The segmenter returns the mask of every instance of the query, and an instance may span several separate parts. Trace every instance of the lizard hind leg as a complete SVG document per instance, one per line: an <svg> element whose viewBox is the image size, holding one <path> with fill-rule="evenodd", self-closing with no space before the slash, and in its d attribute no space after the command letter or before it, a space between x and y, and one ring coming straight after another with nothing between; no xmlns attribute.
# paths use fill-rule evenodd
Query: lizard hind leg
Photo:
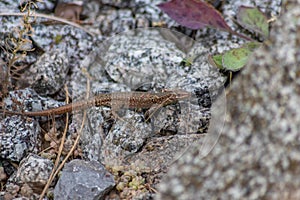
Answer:
<svg viewBox="0 0 300 200"><path fill-rule="evenodd" d="M156 104L154 105L148 109L145 113L145 121L148 122L152 117L159 112L160 108L162 108L162 104Z"/></svg>
<svg viewBox="0 0 300 200"><path fill-rule="evenodd" d="M111 112L114 119L119 119L117 120L125 121L117 112L116 110L112 109L111 108Z"/></svg>
<svg viewBox="0 0 300 200"><path fill-rule="evenodd" d="M119 119L117 120L125 121L123 116L126 115L126 104L125 106L123 101L123 103L115 100L112 100L111 105L111 112L114 119Z"/></svg>

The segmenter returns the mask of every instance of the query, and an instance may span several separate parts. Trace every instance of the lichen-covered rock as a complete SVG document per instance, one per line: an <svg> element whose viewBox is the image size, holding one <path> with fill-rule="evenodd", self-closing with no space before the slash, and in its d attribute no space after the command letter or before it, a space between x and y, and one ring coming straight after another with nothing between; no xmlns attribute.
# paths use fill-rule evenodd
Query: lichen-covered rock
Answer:
<svg viewBox="0 0 300 200"><path fill-rule="evenodd" d="M28 88L24 88L26 89L12 91L8 93L7 97L4 100L4 106L6 110L14 111L18 112L22 112L39 111L61 106L65 105L65 102L60 102L53 99L49 97L43 97L37 94L34 89Z"/></svg>
<svg viewBox="0 0 300 200"><path fill-rule="evenodd" d="M19 32L24 29L22 20L23 18L19 16L14 16L13 10L19 10L20 2L13 3L4 3L3 9L10 10L10 14L4 13L0 17L0 44L1 48L0 55L4 62L17 67L17 74L13 74L9 79L17 78L19 87L22 88L28 86L28 81L32 88L42 95L60 94L59 92L63 91L63 85L68 83L69 79L66 77L67 73L71 74L74 69L80 71L80 67L88 67L81 65L82 60L84 60L94 48L97 38L79 28L59 23L44 25L49 22L49 17L44 17L36 16L35 22L30 24L31 27L34 32L31 36L24 34L23 38L31 41L26 43L26 45L22 44L28 51L26 55L16 54L14 58L15 62L11 62L13 55L10 53L17 44L11 44L7 42L13 38L19 41ZM36 3L40 6L34 10L37 13L49 12L53 11L54 2L49 1L42 2L46 4ZM19 76L21 73L23 76Z"/></svg>
<svg viewBox="0 0 300 200"><path fill-rule="evenodd" d="M60 50L56 49L43 55L25 72L20 80L29 84L31 88L32 88L39 94L44 96L53 94L60 91L65 83L67 74L69 67L69 60L66 53Z"/></svg>
<svg viewBox="0 0 300 200"><path fill-rule="evenodd" d="M30 154L25 158L21 161L18 169L9 179L6 185L5 195L3 196L10 197L8 196L15 197L27 197L33 199L34 195L36 199L42 191L48 180L52 170L53 166L52 161L33 154Z"/></svg>
<svg viewBox="0 0 300 200"><path fill-rule="evenodd" d="M202 158L200 150L195 146L171 168L166 178L160 186L159 199L205 199L209 198L216 199L299 199L300 195L300 130L300 111L299 107L300 99L300 51L299 47L300 36L299 32L300 28L300 1L288 0L283 3L284 14L275 22L269 41L261 48L257 50L248 64L241 74L235 81L227 96L227 117L223 133L215 147L207 157ZM209 134L213 133L217 129L222 128L220 124L213 128Z"/></svg>
<svg viewBox="0 0 300 200"><path fill-rule="evenodd" d="M10 116L8 115L4 117L1 114L0 119L0 158L7 159L18 162L30 153L36 153L40 150L41 144L41 128L38 121L48 120L48 117L37 117L33 118L21 116L14 115ZM66 103L53 100L54 99L39 96L35 91L29 88L21 90L11 91L8 95L4 100L6 110L21 112L34 111L38 111L60 106L64 105Z"/></svg>
<svg viewBox="0 0 300 200"><path fill-rule="evenodd" d="M43 188L46 184L47 182L53 167L53 164L51 160L43 158L39 156L31 154L21 161L20 165L16 174L16 182L22 184L27 184L36 192L41 192Z"/></svg>
<svg viewBox="0 0 300 200"><path fill-rule="evenodd" d="M35 120L22 118L21 116L8 116L0 121L0 158L18 162L22 159L29 153L37 153L41 146L40 139L40 135L41 129L37 121Z"/></svg>
<svg viewBox="0 0 300 200"><path fill-rule="evenodd" d="M104 166L98 162L94 161L72 160L70 163L66 164L63 170L60 178L54 190L54 195L55 199L59 200L70 199L84 199L89 200L98 199L102 199L105 194L112 189L115 184L113 176L105 170Z"/></svg>
<svg viewBox="0 0 300 200"><path fill-rule="evenodd" d="M92 158L107 164L120 164L124 157L134 153L140 154L142 149L151 137L163 137L167 134L206 133L210 116L210 111L211 101L216 95L216 88L223 87L226 77L221 75L216 68L214 68L208 64L207 59L208 48L200 46L201 44L186 36L180 33L166 29L158 29L144 29L128 31L108 39L101 44L99 44L102 48L94 65L90 66L89 71L93 71L94 78L90 85L92 91L96 88L103 88L103 83L95 77L109 77L108 81L114 80L115 84L111 84L109 89L114 90L114 85L118 84L120 89L118 91L126 90L155 91L159 92L164 89L168 89L173 90L180 89L188 91L193 95L191 99L181 101L177 104L164 107L157 105L153 105L152 111L148 120L146 115L138 109L129 110L125 108L110 109L120 115L116 119L117 122L107 128L105 121L109 120L103 114L104 109L99 109L97 115L102 114L104 119L97 117L101 123L95 123L93 116L91 119L92 123L83 135L82 146L84 154L87 158ZM195 56L193 57L198 57L189 65L184 65L184 59ZM74 87L78 89L78 86L81 81L74 82ZM93 136L91 133L101 134L101 136ZM99 147L102 145L101 154ZM128 88L123 88L124 84ZM96 126L93 124L100 124Z"/></svg>

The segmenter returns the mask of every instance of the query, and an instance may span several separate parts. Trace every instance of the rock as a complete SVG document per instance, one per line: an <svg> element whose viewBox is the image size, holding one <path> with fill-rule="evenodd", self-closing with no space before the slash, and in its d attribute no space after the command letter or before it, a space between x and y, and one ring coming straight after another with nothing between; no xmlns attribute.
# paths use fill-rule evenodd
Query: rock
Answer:
<svg viewBox="0 0 300 200"><path fill-rule="evenodd" d="M49 23L49 19L37 17L36 22L31 24L34 32L30 37L34 51L27 54L22 60L21 64L25 67L24 71L29 71L31 67L41 67L41 59L54 57L57 48L62 52L56 57L66 58L64 67L58 77L53 76L53 69L46 74L52 73L48 82L43 82L43 85L51 87L44 90L39 88L39 83L34 88L44 95L51 94L52 99L65 100L65 93L61 85L64 84L68 85L72 102L85 98L87 92L91 91L90 97L97 91L105 92L112 91L128 91L137 89L140 83L148 82L138 89L144 91L158 91L163 88L176 88L187 89L196 95L192 106L188 110L186 104L182 103L162 108L154 116L151 131L149 129L150 121L141 121L144 111L133 109L120 116L130 119L136 115L137 123L131 120L129 124L118 122L113 127L114 121L109 108L93 108L89 110L86 129L83 133L80 144L86 159L105 161L104 156L113 165L126 164L127 159L141 165L151 164L150 170L146 169L137 173L136 177L146 179L145 184L135 180L130 189L124 189L122 196L118 190L119 198L139 196L135 198L150 198L153 194L152 183L158 183L171 162L176 159L175 155L202 136L185 134L194 130L200 133L206 133L208 121L210 120L210 101L206 101L207 98L198 100L201 96L207 94L207 88L216 88L224 83L225 78L213 72L212 68L207 62L207 55L221 52L236 47L245 42L244 40L233 36L227 33L221 33L217 30L207 29L196 31L186 30L164 13L156 6L162 0L98 1L84 0L83 16L88 24L84 25L89 31L98 34L97 38L91 37L87 32L69 25L62 24L58 22ZM13 32L15 27L20 27L22 18L11 16L2 16L0 26L0 46L5 46L5 42ZM117 35L114 34L137 27L168 27L194 36L199 42L192 48L181 35L175 34L161 34L166 31L159 30L159 34L152 29L141 31L131 31ZM116 45L110 46L113 54L121 52L117 57L108 58L106 65L99 65L100 56L108 55L105 45L99 43L108 36L113 36L110 41L114 40ZM41 107L27 101L26 97L24 103L17 107L27 111L44 109L53 103L42 100L46 106ZM76 137L82 120L76 121L74 113L67 137L72 138ZM54 0L43 0L47 3L40 6L37 12L52 14L55 3ZM19 2L5 0L0 3L2 9L19 11ZM27 185L21 188L11 186L11 191L31 191ZM7 63L7 52L1 50L0 58ZM191 66L183 62L196 55L195 59ZM260 7L266 1L248 0L257 3ZM232 19L233 14L227 11L228 19ZM91 81L90 91L88 88L87 79ZM272 6L262 6L276 11ZM145 77L149 79L140 81L140 77ZM136 192L136 186L141 187L140 191ZM116 154L105 153L114 150ZM125 40L120 40L121 36L126 36ZM35 78L40 75L30 73ZM62 124L61 120L57 120L56 124ZM198 108L203 102L204 108ZM110 148L105 148L107 144L111 144ZM164 135L166 132L175 136ZM53 83L52 77L58 81ZM155 84L147 84L154 80ZM135 165L131 170L139 168ZM156 180L149 183L150 178ZM137 128L131 133L132 127ZM2 72L7 71L3 66ZM101 87L105 84L110 87ZM234 2L228 2L231 6ZM62 80L66 73L66 79ZM15 126L16 130L21 126ZM50 59L44 61L49 63ZM2 140L9 143L9 140ZM30 96L35 96L35 92Z"/></svg>
<svg viewBox="0 0 300 200"><path fill-rule="evenodd" d="M218 71L207 63L207 55L209 48L202 47L201 44L182 34L166 29L140 29L142 30L129 31L110 38L101 44L103 48L100 52L98 56L97 64L91 66L89 70L101 77L109 76L109 80L113 80L122 86L125 85L133 91L137 89L141 91L160 91L165 88L175 89L179 88L191 92L194 96L186 101L182 101L176 105L171 105L157 109L151 116L151 120L146 120L143 113L136 109L132 112L122 108L116 111L123 120L118 120L111 128L105 128L104 123L95 123L92 117L91 121L98 126L92 124L93 130L87 129L84 134L84 139L82 143L82 147L84 151L85 158L91 158L106 164L110 164L117 165L121 165L120 161L125 157L133 153L138 153L149 140L152 136L165 137L159 133L166 132L169 134L200 133L206 133L210 116L210 102L216 95L214 90L223 86L226 77L222 76ZM184 66L183 60L193 56L197 57L190 66ZM98 79L94 79L91 83L91 91L104 85L97 84ZM99 148L90 148L92 143L95 146L97 140L98 146L102 146L101 152L99 158ZM103 67L107 72L99 75ZM101 134L101 137L91 135L91 133ZM117 91L123 91L122 87ZM183 49L188 46L188 50Z"/></svg>
<svg viewBox="0 0 300 200"><path fill-rule="evenodd" d="M7 116L3 119L0 115L0 158L7 159L18 162L30 153L36 153L40 150L41 144L41 128L37 120L43 121L48 120L48 117L40 117L32 118L14 115L15 116ZM60 106L64 105L66 103L57 101L51 98L47 98L39 96L35 91L29 88L25 88L27 89L13 91L9 92L8 96L4 99L5 105L6 110L21 112L32 111L38 111Z"/></svg>
<svg viewBox="0 0 300 200"><path fill-rule="evenodd" d="M201 146L205 138L205 134L190 134L188 135L174 135L162 137L156 137L150 138L148 143L141 149L141 153L137 154L132 154L127 158L127 162L135 165L136 166L143 166L148 168L155 172L163 172L165 173L169 166L171 166L173 162L180 157L185 151L189 151L189 146L194 143L196 143Z"/></svg>
<svg viewBox="0 0 300 200"><path fill-rule="evenodd" d="M5 159L9 159L12 161L16 161L18 162L22 159L29 153L37 153L41 146L39 132L40 134L41 129L37 121L33 120L29 120L25 119L20 116L8 116L5 118L0 120L0 158Z"/></svg>
<svg viewBox="0 0 300 200"><path fill-rule="evenodd" d="M16 177L17 183L26 183L34 190L32 191L41 192L43 188L47 182L53 167L53 164L51 160L47 159L41 157L36 155L31 154L21 161L20 165L16 174Z"/></svg>
<svg viewBox="0 0 300 200"><path fill-rule="evenodd" d="M58 49L56 49L48 52L49 53L44 54L38 59L36 63L35 63L23 74L21 79L20 79L23 83L20 85L25 85L24 82L29 83L31 88L32 88L38 93L45 96L53 94L57 92L62 88L65 83L66 78L68 70L69 62L66 53ZM31 75L34 74L34 76Z"/></svg>
<svg viewBox="0 0 300 200"><path fill-rule="evenodd" d="M300 1L288 0L283 2L283 15L275 23L270 36L270 40L261 48L254 53L253 57L240 75L234 82L227 96L227 115L223 133L214 149L204 159L196 145L171 168L167 176L159 187L158 199L205 199L209 198L216 199L299 199L300 195L300 144L300 112L299 108L300 98L300 51L299 47L300 35L300 12L299 7ZM211 128L208 135L221 128L222 123Z"/></svg>
<svg viewBox="0 0 300 200"><path fill-rule="evenodd" d="M65 165L60 178L54 190L54 196L56 200L73 199L83 199L87 200L92 199L101 199L115 184L114 178L110 173L106 171L103 165L98 162L94 161L90 161L77 160L75 159Z"/></svg>
<svg viewBox="0 0 300 200"><path fill-rule="evenodd" d="M44 25L50 20L40 17L36 17L36 23L30 24L35 33L29 36L25 34L23 37L31 41L26 43L26 49L28 52L22 56L17 54L14 62L10 64L19 73L10 73L12 74L9 78L18 80L18 86L21 88L28 86L28 82L30 83L32 88L42 95L47 95L56 94L60 92L64 93L63 86L64 84L68 84L69 81L65 74L71 75L73 71L82 67L82 61L94 50L94 46L99 41L84 31L73 26L67 26L63 24L57 23L50 25ZM22 24L22 18L18 16L11 16L14 14L7 14L3 13L3 16L0 16L0 46L2 47L2 51L0 51L0 56L5 63L9 63L9 59L13 56L9 53L17 44L8 45L7 40L18 39L19 34L17 30L23 29ZM53 10L54 4L46 0L42 6L39 2L40 9L35 9L36 13L41 13L44 11L48 13ZM8 10L12 10L10 7L6 8L6 4L13 7L18 10L20 3L16 1L15 3L4 3L3 9ZM23 76L19 77L21 71ZM4 85L9 83L3 82ZM24 71L28 73L23 74ZM2 2L0 2L1 7Z"/></svg>
<svg viewBox="0 0 300 200"><path fill-rule="evenodd" d="M20 165L16 173L10 177L6 186L6 195L10 195L15 196L19 191L19 195L26 197L33 197L33 195L37 197L42 191L48 180L52 170L53 166L52 161L41 157L36 155L30 154L20 162Z"/></svg>

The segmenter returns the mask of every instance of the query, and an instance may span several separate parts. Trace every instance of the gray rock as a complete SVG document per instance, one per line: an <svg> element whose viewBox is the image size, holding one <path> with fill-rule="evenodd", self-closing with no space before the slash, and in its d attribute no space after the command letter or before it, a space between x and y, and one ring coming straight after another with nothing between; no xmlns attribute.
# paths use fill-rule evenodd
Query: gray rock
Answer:
<svg viewBox="0 0 300 200"><path fill-rule="evenodd" d="M29 185L33 190L37 192L41 192L41 191L47 182L53 167L53 164L51 160L47 159L41 157L36 155L31 154L21 161L20 165L16 174L16 182L19 183L25 183Z"/></svg>
<svg viewBox="0 0 300 200"><path fill-rule="evenodd" d="M184 152L189 150L189 148L193 143L197 143L197 145L201 146L205 138L205 134L191 134L187 135L174 135L162 137L156 137L150 138L146 145L141 149L141 153L137 154L132 154L125 160L129 163L134 163L135 166L143 166L148 168L156 172L164 172L165 174L167 168L179 158L181 157Z"/></svg>
<svg viewBox="0 0 300 200"><path fill-rule="evenodd" d="M115 184L113 176L105 170L104 166L98 162L94 161L72 160L71 162L66 164L63 170L60 178L54 190L54 196L56 200L76 199L93 200L102 199L103 197Z"/></svg>
<svg viewBox="0 0 300 200"><path fill-rule="evenodd" d="M42 97L33 90L34 89L28 88L24 88L26 89L12 91L8 93L7 97L4 100L5 109L11 111L22 112L39 111L61 106L65 105L65 102L60 102L53 99L49 97Z"/></svg>
<svg viewBox="0 0 300 200"><path fill-rule="evenodd" d="M62 88L65 83L69 65L69 60L65 52L58 49L49 51L47 54L43 54L28 70L27 69L20 79L23 82L30 84L30 87L34 89L38 93L45 96L53 94L57 92Z"/></svg>
<svg viewBox="0 0 300 200"><path fill-rule="evenodd" d="M42 131L37 121L33 120L27 120L19 116L8 116L5 118L1 119L0 124L0 158L7 159L18 162L22 159L29 153L37 153L41 146L39 133Z"/></svg>
<svg viewBox="0 0 300 200"><path fill-rule="evenodd" d="M53 166L52 161L41 157L36 155L30 154L25 158L21 161L18 169L9 179L6 185L6 195L10 194L14 196L15 198L18 191L20 196L29 197L34 199L33 196L34 195L36 199L42 191L48 180L52 170Z"/></svg>
<svg viewBox="0 0 300 200"><path fill-rule="evenodd" d="M166 178L159 187L158 199L282 199L299 199L300 195L300 173L300 134L299 130L300 124L300 111L299 107L300 99L300 53L299 49L300 11L300 0L283 1L283 15L275 23L270 36L270 40L263 47L256 51L247 66L233 84L227 96L227 111L226 124L218 143L208 156L202 158L202 153L196 145L171 168ZM212 134L218 129L222 128L222 123L212 128L208 134Z"/></svg>
<svg viewBox="0 0 300 200"><path fill-rule="evenodd" d="M13 161L19 161L30 153L36 153L40 150L41 144L41 128L38 122L38 120L42 121L50 119L47 117L38 117L32 118L20 116L7 116L4 118L1 114L0 119L0 157L5 159L9 159ZM31 111L37 111L44 110L50 108L61 106L65 104L64 102L59 102L52 99L39 96L34 90L28 88L23 90L18 90L10 92L4 100L6 110L22 112Z"/></svg>
<svg viewBox="0 0 300 200"><path fill-rule="evenodd" d="M198 43L190 38L180 33L164 29L140 29L126 32L110 38L98 46L104 47L99 51L97 63L91 66L88 70L93 72L92 76L103 77L109 76L109 81L114 80L115 84L109 84L113 91L119 84L119 91L130 89L133 90L138 89L148 91L159 91L164 88L171 89L182 89L191 92L193 96L191 100L183 101L178 104L156 109L150 120L146 120L144 114L137 109L130 110L122 109L115 111L121 116L124 121L116 119L117 122L112 126L107 126L106 120L110 120L103 114L104 109L98 109L98 115L101 113L103 117L98 117L99 120L95 121L95 117L90 118L91 123L83 134L82 147L84 151L85 158L94 159L102 162L106 164L115 164L120 165L122 160L127 156L139 152L151 137L165 137L161 132L170 132L167 134L200 133L205 133L207 130L210 113L209 107L216 94L214 90L223 86L226 78L223 76L214 68L207 63L207 55L209 48L203 47ZM92 92L96 88L100 88L104 86L96 77L90 83ZM193 56L198 58L189 66L180 65L184 59ZM73 88L79 88L77 85L83 81L76 81ZM104 67L106 73L102 72ZM125 84L127 88L122 88ZM78 120L79 124L83 120ZM90 134L95 132L97 135Z"/></svg>
<svg viewBox="0 0 300 200"><path fill-rule="evenodd" d="M165 25L168 27L179 26L175 21L170 18L164 13L155 5L161 3L161 0L152 0L142 1L138 0L122 1L110 1L104 0L100 6L98 1L91 1L84 7L83 14L88 15L92 19L93 23L88 27L92 32L102 34L100 35L110 36L114 33L120 33L124 31L135 29L137 27L161 27ZM117 10L116 7L120 7Z"/></svg>
<svg viewBox="0 0 300 200"><path fill-rule="evenodd" d="M73 70L78 70L82 67L81 63L88 55L94 49L96 38L94 38L84 31L75 27L58 23L50 25L43 24L50 20L48 19L37 17L36 22L31 24L34 33L29 38L28 34L25 38L31 41L26 43L27 51L29 48L29 44L32 51L28 52L26 56L17 55L15 62L10 64L18 67L20 73L20 68L24 68L26 72L20 79L19 74L12 74L10 79L17 78L19 87L22 88L28 86L28 81L34 89L42 95L57 94L63 90L63 84L68 84L69 79L65 78L67 73L72 74ZM0 56L7 64L12 57L11 50L17 44L12 44L8 45L7 41L13 37L18 38L18 30L23 29L21 17L7 15L5 16L0 16L0 45L1 47ZM48 13L53 10L54 4L49 1L45 1L47 4L41 5L41 10L37 10L37 13L44 11ZM18 9L19 3L17 2L11 5L17 7Z"/></svg>

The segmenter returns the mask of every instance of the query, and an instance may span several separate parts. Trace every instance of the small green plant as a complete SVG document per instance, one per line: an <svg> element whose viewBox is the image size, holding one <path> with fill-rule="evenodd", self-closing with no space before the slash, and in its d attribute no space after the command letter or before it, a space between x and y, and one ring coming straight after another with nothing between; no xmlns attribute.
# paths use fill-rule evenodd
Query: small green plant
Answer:
<svg viewBox="0 0 300 200"><path fill-rule="evenodd" d="M238 48L232 49L221 54L218 54L213 56L209 56L209 62L214 65L223 70L228 70L226 71L234 72L238 71L245 66L247 62L249 57L250 57L254 50L260 47L262 43L252 41L254 42L249 42L244 44ZM269 24L267 18L258 8L241 6L237 14L237 22L246 29L250 31L255 33L264 39L266 39L269 35Z"/></svg>
<svg viewBox="0 0 300 200"><path fill-rule="evenodd" d="M249 41L240 47L235 49L232 49L221 54L214 55L210 55L208 59L211 64L224 71L229 71L229 78L231 83L232 72L238 71L244 67L254 50L260 47L262 43L253 40L253 39L232 30L226 22L220 12L216 10L213 6L204 1L194 0L187 0L183 1L179 0L172 0L168 2L159 4L158 7L181 25L196 30L206 27L213 28L230 33ZM264 40L269 37L269 21L265 15L257 7L251 7L241 6L238 11L237 16L237 23L247 30L255 34Z"/></svg>

